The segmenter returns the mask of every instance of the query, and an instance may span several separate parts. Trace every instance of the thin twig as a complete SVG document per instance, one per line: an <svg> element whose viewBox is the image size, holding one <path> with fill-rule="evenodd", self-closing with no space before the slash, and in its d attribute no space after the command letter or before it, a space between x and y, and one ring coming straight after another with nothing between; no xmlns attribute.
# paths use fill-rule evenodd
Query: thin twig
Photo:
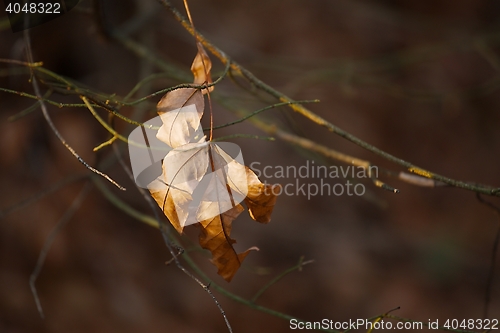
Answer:
<svg viewBox="0 0 500 333"><path fill-rule="evenodd" d="M379 322L384 318L390 313L400 309L399 305L398 307L392 309L381 315L377 318L374 320L372 325L367 331L367 333L372 333L373 329L375 328L375 324Z"/></svg>
<svg viewBox="0 0 500 333"><path fill-rule="evenodd" d="M76 152L66 141L57 129L51 119L46 106L43 100L38 83L33 71L32 67L30 67L31 71L33 88L38 99L45 119L51 128L54 133L69 152L81 163L88 169L93 172L103 177L121 190L127 190L120 185L106 174L92 167L79 156ZM33 57L31 49L31 42L29 34L29 29L25 29L24 32L27 56L30 63L33 63Z"/></svg>
<svg viewBox="0 0 500 333"><path fill-rule="evenodd" d="M274 136L286 142L310 151L318 153L328 158L352 165L364 168L367 173L370 177L369 177L376 186L394 193L399 193L399 190L388 185L375 177L375 175L372 171L373 168L378 168L368 161L353 157L349 155L339 152L308 139L300 137L280 129L273 125L270 125L256 118L252 118L251 120L255 126L274 137ZM222 102L227 107L231 107L226 103ZM286 106L289 103L285 103Z"/></svg>
<svg viewBox="0 0 500 333"><path fill-rule="evenodd" d="M13 64L25 66L33 68L34 67L39 67L43 65L43 62L26 62L13 59L8 59L0 58L0 62L8 63Z"/></svg>
<svg viewBox="0 0 500 333"><path fill-rule="evenodd" d="M317 100L303 100L287 102L273 104L260 109L253 112L244 117L232 122L217 126L214 126L213 129L214 130L227 127L230 126L240 123L262 112L275 108L291 104L313 103L317 103L320 101L316 99ZM202 129L205 130L209 130L206 128Z"/></svg>
<svg viewBox="0 0 500 333"><path fill-rule="evenodd" d="M448 185L442 182L434 180L434 179L425 178L421 176L404 172L400 172L395 176L400 180L406 182L413 185L424 187L429 187L448 186Z"/></svg>
<svg viewBox="0 0 500 333"><path fill-rule="evenodd" d="M41 100L41 105L43 114L47 122L53 131L61 142L70 153L81 163L88 169L93 172L101 176L117 187L121 190L126 190L126 188L120 185L110 177L106 174L98 170L91 166L80 157L78 153L70 146L62 136L53 123L48 113L48 111ZM36 86L36 78L33 77L33 82Z"/></svg>
<svg viewBox="0 0 500 333"><path fill-rule="evenodd" d="M135 146L140 148L157 149L162 149L162 148L146 146L146 145L130 140L119 133L113 128L103 119L99 115L95 110L92 105L88 100L87 97L82 95L80 97L96 120L101 124L103 128L107 130L113 136L112 140L118 139L130 145ZM102 144L97 147L93 149L95 151L101 148Z"/></svg>
<svg viewBox="0 0 500 333"><path fill-rule="evenodd" d="M36 103L12 116L11 115L8 119L9 122L13 122L18 120L23 117L37 110L40 105L40 102L36 102ZM42 98L42 99L47 100L47 98L51 95L52 91L53 90L48 90L45 94Z"/></svg>
<svg viewBox="0 0 500 333"><path fill-rule="evenodd" d="M489 309L491 300L491 296L494 278L495 269L496 265L496 261L500 240L500 224L499 222L495 236L492 248L490 263L490 266L486 283L483 314L483 319L488 319L489 313ZM479 202L485 205L494 211L499 219L500 223L500 208L493 204L483 199L480 194L475 194Z"/></svg>
<svg viewBox="0 0 500 333"><path fill-rule="evenodd" d="M318 115L299 104L289 104L293 110L315 123L326 128L331 132L369 151L405 168L410 172L426 178L437 180L452 186L484 194L492 196L500 196L500 188L496 188L489 186L455 180L424 169L402 159L388 153L366 142L334 125ZM228 57L225 53L210 42L201 34L195 31L182 14L167 0L158 0L181 24L186 30L194 36L213 54L217 57L225 64L230 63L233 71L241 75L258 88L263 91L283 102L290 102L292 99L263 82L246 69Z"/></svg>
<svg viewBox="0 0 500 333"><path fill-rule="evenodd" d="M285 271L281 273L269 282L264 286L252 297L250 301L254 303L257 301L257 300L266 290L279 281L284 277L294 271L297 270L301 271L304 265L305 266L306 265L314 262L314 260L312 260L304 261L304 256L301 256L298 263L294 266L285 270Z"/></svg>
<svg viewBox="0 0 500 333"><path fill-rule="evenodd" d="M182 257L193 271L203 279L206 283L201 282L198 278L194 278L203 285L205 290L211 294L212 289L217 291L226 297L249 307L276 317L287 320L296 319L300 322L304 322L305 321L294 317L256 304L237 295L232 293L210 280L206 274L199 268L186 251L183 252ZM130 216L141 222L158 229L161 222L149 215L140 212L131 207L120 199L111 191L107 188L100 178L93 176L91 178L96 186L102 193L110 203ZM339 333L339 331L333 330L321 330L326 332ZM174 260L178 259L174 256Z"/></svg>
<svg viewBox="0 0 500 333"><path fill-rule="evenodd" d="M215 283L200 269L189 255L189 253L185 251L182 255L183 258L193 271L206 281L205 286L211 286L209 288L217 291L226 297L234 301L242 304L258 311L289 321L293 319L297 320L297 322L306 322L305 320L256 304L251 301L232 293L231 292ZM119 209L141 222L154 227L158 228L159 223L155 218L137 211L124 202L108 189L100 179L94 176L92 179L108 200ZM411 322L421 322L419 321L396 316L389 314L385 314L386 317L400 321ZM471 333L473 332L450 329L440 326L439 330L450 331L460 333ZM341 331L325 329L319 329L322 331L334 333L339 333ZM372 321L382 316L379 315L366 319L366 321ZM423 326L429 326L424 321Z"/></svg>
<svg viewBox="0 0 500 333"><path fill-rule="evenodd" d="M231 135L230 135L218 137L212 140L212 142L218 142L236 138L245 138L261 140L268 141L275 141L275 138L273 137L262 136L249 134L233 134Z"/></svg>
<svg viewBox="0 0 500 333"><path fill-rule="evenodd" d="M158 209L151 197L145 190L136 184L137 188L143 197L152 209L155 216L156 224L160 231L166 245L172 257L166 264L175 263L176 267L193 280L207 292L214 302L222 316L229 331L231 333L233 332L226 314L220 303L210 289L208 284L205 284L181 264L179 260L179 256L184 253L184 249L176 244L172 242L173 237L163 219L160 219L157 213ZM113 145L114 152L119 161L120 164L132 181L134 181L133 173L123 160L117 146ZM112 118L110 118L110 123L103 124L100 119L101 124L116 137L118 136L117 132L113 129ZM81 97L94 116L99 120L100 118L88 102L84 96ZM99 188L102 190L110 197L112 197L111 193L104 188L104 184ZM225 74L219 78L217 82L223 78L227 72L227 69Z"/></svg>
<svg viewBox="0 0 500 333"><path fill-rule="evenodd" d="M38 312L43 319L45 317L37 291L35 284L38 278L52 244L59 233L62 229L71 219L82 203L91 188L91 183L86 182L81 190L70 206L51 231L47 237L40 252L34 269L30 277L29 282L32 293L34 297Z"/></svg>
<svg viewBox="0 0 500 333"><path fill-rule="evenodd" d="M204 72L205 78L205 84L208 84L207 78L211 75L207 69L207 65L203 56L206 53L202 45L198 40L196 35L196 31L192 17L189 9L188 0L183 0L184 6L190 23L194 33L193 35L195 40L196 45L202 64ZM209 137L208 141L212 141L213 135L213 113L210 92L207 88L206 92L208 99L209 110L210 122L210 130ZM226 317L226 323L230 332L232 332L231 326L229 324ZM228 68L230 64L230 61L227 62Z"/></svg>
<svg viewBox="0 0 500 333"><path fill-rule="evenodd" d="M118 104L128 106L132 106L144 101L152 97L165 94L171 91L184 88L191 88L199 90L207 89L216 85L224 79L228 74L230 67L227 63L223 72L217 79L210 83L205 83L200 85L192 83L182 83L168 88L162 89L146 96L138 99L131 102L125 102L129 98L124 98L124 101L117 101ZM133 88L136 89L136 87Z"/></svg>

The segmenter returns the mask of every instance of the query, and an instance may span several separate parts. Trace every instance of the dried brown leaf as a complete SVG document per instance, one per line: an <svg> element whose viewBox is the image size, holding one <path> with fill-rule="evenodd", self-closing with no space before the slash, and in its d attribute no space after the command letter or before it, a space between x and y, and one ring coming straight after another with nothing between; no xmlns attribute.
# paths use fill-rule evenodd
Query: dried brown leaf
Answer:
<svg viewBox="0 0 500 333"><path fill-rule="evenodd" d="M203 114L204 106L204 100L202 94L199 93L199 90L192 88L181 88L169 92L164 95L159 102L157 106L157 112L161 115L162 113L178 109L195 103L197 109L199 113L199 117L201 118Z"/></svg>
<svg viewBox="0 0 500 333"><path fill-rule="evenodd" d="M271 219L271 214L274 208L277 199L277 195L281 192L281 186L276 184L262 184L253 171L247 167L245 167L247 177L248 189L247 195L244 201L248 208L251 218L262 223L269 223Z"/></svg>
<svg viewBox="0 0 500 333"><path fill-rule="evenodd" d="M181 88L167 93L162 98L158 104L157 109L163 123L157 134L157 138L173 148L176 148L191 143L204 141L203 131L200 126L200 120L203 115L204 107L204 99L201 91L191 88Z"/></svg>
<svg viewBox="0 0 500 333"><path fill-rule="evenodd" d="M233 246L235 240L230 237L232 223L244 209L239 203L245 201L251 217L260 223L268 223L280 189L279 185L262 184L253 171L236 160L241 157L229 156L222 148L222 143L207 142L200 125L200 120L203 115L204 105L203 94L212 91L212 88L199 90L190 88L177 89L168 93L158 102L158 112L163 123L157 134L157 138L173 148L164 158L162 175L148 185L150 193L176 230L181 234L186 225L198 223L201 229L199 239L200 245L212 253L212 262L218 269L218 273L229 283L250 251L259 249L252 247L238 254ZM210 72L212 64L203 47L199 43L198 52L191 67L194 77L194 83L200 85L212 83ZM226 143L226 148L230 148L231 143Z"/></svg>
<svg viewBox="0 0 500 333"><path fill-rule="evenodd" d="M205 249L209 250L212 254L212 262L218 269L217 273L227 281L230 282L246 257L251 250L259 250L253 247L241 253L237 253L232 246L236 241L230 237L232 223L244 209L240 204L231 209L211 219L200 222L201 231L199 238L200 245Z"/></svg>
<svg viewBox="0 0 500 333"><path fill-rule="evenodd" d="M212 83L211 74L212 63L208 55L205 50L200 43L198 46L198 52L191 66L191 70L194 76L194 83L199 85ZM213 87L208 88L208 92L212 92L215 86L211 86ZM207 89L203 89L203 94L207 93Z"/></svg>
<svg viewBox="0 0 500 333"><path fill-rule="evenodd" d="M253 171L230 157L218 144L209 142L199 144L187 144L169 152L163 162L163 173L159 178L150 184L149 189L151 194L177 231L181 234L184 227L190 224L199 224L201 228L200 239L200 245L212 253L212 262L218 269L218 273L227 281L231 280L252 248L238 254L232 245L236 242L230 237L232 223L244 209L239 203L244 200L253 219L262 223L268 223L276 201L277 195L280 191L279 185L262 184ZM205 176L210 176L207 182Z"/></svg>
<svg viewBox="0 0 500 333"><path fill-rule="evenodd" d="M163 212L177 232L182 233L183 231L183 225L182 227L173 201L172 194L169 189L166 185L162 178L158 178L149 184L148 187L151 195L157 203L160 208ZM165 174L165 171L162 172ZM187 200L190 198L186 198Z"/></svg>

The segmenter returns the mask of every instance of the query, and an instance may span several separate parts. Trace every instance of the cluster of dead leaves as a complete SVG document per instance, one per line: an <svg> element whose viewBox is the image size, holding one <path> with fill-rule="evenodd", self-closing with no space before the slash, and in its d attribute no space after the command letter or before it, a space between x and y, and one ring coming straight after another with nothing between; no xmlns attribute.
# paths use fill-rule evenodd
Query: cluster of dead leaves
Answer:
<svg viewBox="0 0 500 333"><path fill-rule="evenodd" d="M212 262L218 269L218 273L227 281L231 280L250 251L258 248L252 247L238 254L233 247L235 240L230 237L232 223L244 209L240 203L244 201L253 220L263 223L268 223L276 201L275 193L279 192L279 185L269 185L261 183L255 173L243 164L239 149L234 143L214 143L204 135L200 122L204 112L205 102L204 95L213 90L214 86L201 89L183 88L168 92L159 102L157 108L163 124L158 131L157 138L172 148L164 158L162 175L148 185L151 194L176 230L181 234L185 226L196 223L201 229L199 240L200 245L212 253ZM206 85L212 82L210 75L211 62L202 45L198 43L198 52L191 67L195 84Z"/></svg>

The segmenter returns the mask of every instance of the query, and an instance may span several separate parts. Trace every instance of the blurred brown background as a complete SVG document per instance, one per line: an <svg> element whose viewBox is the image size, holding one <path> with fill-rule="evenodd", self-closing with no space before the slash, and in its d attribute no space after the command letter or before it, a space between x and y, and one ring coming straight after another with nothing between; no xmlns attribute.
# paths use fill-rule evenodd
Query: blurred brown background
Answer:
<svg viewBox="0 0 500 333"><path fill-rule="evenodd" d="M322 103L307 106L333 123L381 149L430 170L457 179L500 186L500 74L500 2L491 0L424 1L292 0L251 1L207 0L189 2L196 27L212 42L267 83L295 99L320 99ZM257 304L306 320L331 319L335 321L373 317L400 305L397 315L416 320L481 319L493 245L499 222L493 211L478 202L474 193L454 188L422 189L385 176L384 181L401 190L397 196L364 182L368 193L364 197L334 196L280 196L269 226L253 222L245 212L233 223L233 235L240 250L256 245L261 251L251 253L230 285L223 281L203 253L192 252L199 266L219 284L247 299L274 277L296 264L300 256L315 262L287 276L264 293ZM36 284L47 319L40 319L28 282L45 239L84 186L79 180L0 219L0 332L225 332L222 316L208 295L176 267L163 265L170 257L158 231L133 219L108 202L94 187L66 227L58 234ZM31 30L34 57L47 68L106 94L126 95L144 76L161 71L100 32L91 1L82 1L78 7L62 17ZM72 175L86 171L56 139L39 110L13 123L6 119L33 104L33 100L0 91L0 209L4 210ZM108 27L129 33L130 38L155 50L164 60L187 72L196 51L192 38L156 1L103 1L103 10ZM113 154L109 147L96 154L91 149L108 138L108 134L85 108L49 108L52 119L70 145L93 166ZM268 120L287 126L288 130L332 148L399 172L396 166L332 134L285 108L268 112ZM242 148L247 165L256 160L264 165L300 166L315 158L279 141L234 139ZM215 293L236 332L289 332L289 322L252 309ZM105 171L129 189L125 192L110 189L130 206L148 215L151 210L117 163ZM226 99L253 111L274 101L268 98L261 102L226 80L216 90ZM0 31L0 58L25 60L22 35L7 29ZM32 93L28 75L13 75L15 66L0 63L0 87ZM491 291L490 318L500 318L500 273L497 268ZM214 101L214 120L219 125L238 118ZM246 122L216 134L264 134ZM162 78L147 86L140 97L179 82ZM153 117L158 96L138 107L147 110L143 120ZM72 96L55 95L50 98L66 103L79 102ZM128 106L120 111L130 116L136 110ZM131 129L117 120L118 128L125 133ZM224 67L213 58L215 74ZM295 179L266 179L284 184ZM196 232L189 232L191 241L196 244ZM182 2L173 2L182 11ZM485 198L498 205L500 200Z"/></svg>

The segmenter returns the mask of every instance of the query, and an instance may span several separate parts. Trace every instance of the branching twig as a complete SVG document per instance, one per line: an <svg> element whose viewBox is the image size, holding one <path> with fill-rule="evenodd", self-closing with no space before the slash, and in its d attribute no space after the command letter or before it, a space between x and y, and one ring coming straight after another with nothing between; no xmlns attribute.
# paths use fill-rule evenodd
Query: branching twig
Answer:
<svg viewBox="0 0 500 333"><path fill-rule="evenodd" d="M25 66L30 69L35 95L0 88L1 91L35 99L38 102L14 117L20 117L41 106L42 112L48 124L65 147L87 168L105 178L119 188L124 189L105 174L87 164L66 142L51 120L45 103L61 106L86 106L97 120L113 135L111 140L104 144L112 144L117 137L128 143L127 138L121 135L95 112L94 106L105 108L109 113L137 126L144 126L144 124L128 118L117 111L122 107L134 105L156 96L176 89L190 87L205 89L218 83L228 74L239 75L247 80L251 85L275 98L281 102L256 111L234 122L216 127L211 126L211 130L233 125L249 119L259 113L278 106L287 105L306 118L336 134L408 170L413 174L401 172L397 177L401 180L421 186L435 186L445 184L476 192L480 201L479 193L494 196L500 196L500 189L456 180L427 171L369 144L329 122L301 105L307 101L295 101L261 81L245 68L231 60L228 56L204 38L167 0L159 0L194 37L226 65L224 73L213 83L201 85L183 84L158 91L133 101L128 100L139 88L139 82L122 101L114 96L107 96L94 93L77 85L42 67L42 63L34 63L30 47L29 32L25 33L28 56L28 62L0 58L0 62ZM131 216L149 225L160 229L162 236L176 266L203 288L212 298L222 314L230 332L232 331L224 311L210 289L214 289L229 298L263 312L288 320L297 318L254 304L261 294L284 276L310 262L302 262L282 273L257 292L251 300L244 299L211 282L207 275L199 269L186 252L183 257L196 276L185 268L179 261L179 256L183 251L174 242L175 237L171 235L165 222L159 218L156 206L147 192L139 187L139 191L151 206L155 214L154 218L136 211L113 194L99 177L91 175L91 179L96 186L110 202ZM370 174L371 163L336 151L253 118L253 122L265 132L286 142L342 162L363 167ZM90 186L86 185L47 238L34 271L30 279L30 283L40 314L44 315L36 292L35 283L49 249L56 235L81 203ZM111 33L106 29L107 34L138 54L143 58L155 63L172 77L187 81L186 76L184 72L159 60L153 53L148 53L146 48L118 33ZM69 94L80 95L85 104L62 104L47 99L53 91L62 92L64 88L69 88ZM492 261L487 287L485 305L485 318L486 318L500 233L499 229L493 246ZM46 84L50 89L42 96L35 73L41 73L53 78L56 82L44 82L42 76L38 78L42 84ZM401 321L416 322L412 320L391 315L387 313L370 319L375 321L385 317ZM397 190L375 178L370 177L376 186L396 192ZM133 180L132 174L121 158L117 146L113 145L122 166ZM0 218L19 207L15 206L0 213ZM154 79L159 76L155 76L144 80ZM449 330L457 332L466 332L458 330Z"/></svg>
<svg viewBox="0 0 500 333"><path fill-rule="evenodd" d="M353 143L381 157L405 168L410 172L426 178L437 180L452 186L472 191L483 194L500 197L500 188L495 188L488 186L475 184L452 179L424 169L402 159L388 153L376 147L341 129L303 106L299 104L289 104L292 109L313 122L328 129L328 130ZM241 75L258 88L263 91L283 102L289 102L293 101L291 98L269 86L256 77L249 71L230 58L222 51L210 42L201 34L193 29L186 18L167 0L158 0L182 25L186 30L194 36L213 54L221 60L224 64L231 63L231 70Z"/></svg>
<svg viewBox="0 0 500 333"><path fill-rule="evenodd" d="M226 297L249 307L285 320L296 319L301 322L305 321L294 317L256 304L237 295L232 293L210 280L206 274L197 266L186 251L182 255L182 257L194 272L203 279L206 283L201 282L200 280L195 277L194 278L205 287L203 288L213 296L211 291L212 289L217 291ZM92 179L97 188L99 189L106 198L109 201L116 207L135 219L152 227L159 228L160 222L153 217L138 211L131 207L120 199L106 187L100 178L93 176ZM331 330L321 330L326 332L339 333L339 331ZM173 260L178 260L176 256Z"/></svg>
<svg viewBox="0 0 500 333"><path fill-rule="evenodd" d="M151 208L155 216L155 220L157 221L156 225L159 229L166 245L172 257L166 264L175 263L176 267L193 280L209 294L219 310L222 316L230 333L232 333L232 329L225 312L215 296L209 288L209 284L205 284L183 266L179 260L179 256L184 253L184 249L172 242L173 237L163 220L159 218L157 207L150 195L142 188L136 185L137 188L142 196ZM131 180L134 181L134 177L132 172L126 163L124 162L117 146L113 145L114 152L120 163L120 164ZM111 122L110 124L106 124L108 128L116 133ZM83 96L84 101L89 107L90 110L91 107ZM96 115L94 110L93 114ZM112 193L108 192L108 195Z"/></svg>
<svg viewBox="0 0 500 333"><path fill-rule="evenodd" d="M45 119L51 128L54 133L69 152L81 163L88 169L93 172L103 177L117 187L122 190L127 190L112 179L107 175L96 169L92 167L80 157L78 153L69 145L57 129L51 119L46 106L43 100L37 80L32 67L30 67L31 72L32 76L32 83L35 94L40 103L41 108ZM31 50L31 42L29 34L29 28L24 31L25 42L28 60L29 63L33 63L33 56Z"/></svg>
<svg viewBox="0 0 500 333"><path fill-rule="evenodd" d="M328 158L352 165L362 167L376 186L394 193L399 193L399 190L394 188L379 180L372 171L373 168L378 168L368 161L353 157L349 155L339 152L308 139L301 137L278 128L274 125L270 125L267 123L256 118L251 118L257 111L243 117L242 119L250 119L255 126L273 137L276 137L286 142L310 151L318 153ZM219 101L227 107L238 113L240 112L223 101ZM260 110L268 109L273 106L270 106ZM283 105L287 105L290 103L283 103Z"/></svg>

